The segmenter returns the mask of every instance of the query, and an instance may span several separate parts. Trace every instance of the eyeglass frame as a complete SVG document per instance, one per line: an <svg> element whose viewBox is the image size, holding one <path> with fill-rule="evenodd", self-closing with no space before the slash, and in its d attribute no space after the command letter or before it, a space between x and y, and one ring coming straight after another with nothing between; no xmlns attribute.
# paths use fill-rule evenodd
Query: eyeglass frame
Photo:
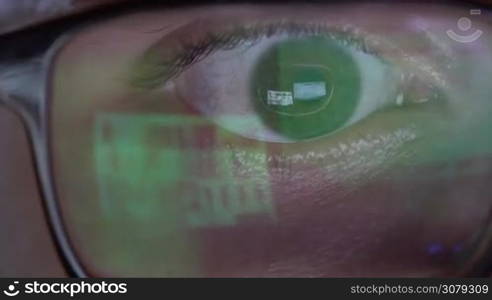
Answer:
<svg viewBox="0 0 492 300"><path fill-rule="evenodd" d="M0 81L0 105L8 108L19 116L28 135L31 153L36 171L36 178L40 187L44 213L58 254L69 276L86 278L90 276L77 255L64 223L56 187L52 153L53 140L51 136L50 109L51 90L49 84L53 74L53 63L58 53L77 33L98 22L139 9L156 8L152 2L147 5L141 5L130 4L119 7L110 11L105 8L93 11L90 18L85 15L67 17L34 27L0 36L0 44L13 46L5 52L0 52L0 79L2 79L2 70L19 68L22 66L32 68L33 73L29 79L24 79L31 85L36 84L35 94L23 94L18 90ZM477 250L459 276L475 277L488 276L492 275L492 214L488 214L488 225L481 234L483 237ZM33 41L39 42L33 49ZM16 77L9 79L16 81L20 79ZM23 54L17 58L19 52Z"/></svg>

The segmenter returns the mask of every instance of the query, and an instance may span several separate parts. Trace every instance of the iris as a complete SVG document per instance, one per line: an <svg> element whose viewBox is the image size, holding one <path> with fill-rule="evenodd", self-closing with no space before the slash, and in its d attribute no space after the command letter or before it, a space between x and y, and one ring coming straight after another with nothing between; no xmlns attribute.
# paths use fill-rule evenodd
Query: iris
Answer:
<svg viewBox="0 0 492 300"><path fill-rule="evenodd" d="M336 41L326 37L310 36L302 38L294 38L280 42L274 45L261 56L251 78L252 92L256 110L266 125L284 136L298 140L313 138L328 134L342 127L352 115L359 101L361 85L360 73L356 63L348 51Z"/></svg>

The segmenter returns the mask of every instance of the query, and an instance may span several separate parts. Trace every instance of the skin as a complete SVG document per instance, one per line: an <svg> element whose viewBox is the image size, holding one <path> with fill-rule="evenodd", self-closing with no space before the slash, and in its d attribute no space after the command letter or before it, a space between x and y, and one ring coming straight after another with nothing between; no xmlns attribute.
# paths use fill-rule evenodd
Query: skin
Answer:
<svg viewBox="0 0 492 300"><path fill-rule="evenodd" d="M34 170L28 149L27 137L23 133L22 127L16 115L1 108L0 113L0 136L5 137L3 141L9 141L8 147L1 145L0 166L0 198L2 209L0 213L0 220L8 226L2 226L0 232L0 240L9 242L9 246L1 248L0 263L0 276L31 276L35 277L52 276L64 276L65 272L54 250L53 244L47 228L41 208L38 190L35 180ZM15 231L15 238L11 233ZM98 1L92 1L95 5ZM23 189L17 189L20 185Z"/></svg>
<svg viewBox="0 0 492 300"><path fill-rule="evenodd" d="M3 141L0 150L0 204L0 217L2 224L0 231L0 238L4 243L0 250L0 276L5 277L63 277L67 275L53 244L53 240L49 232L43 211L31 155L29 151L30 146L22 124L16 114L1 107L0 112L0 135ZM77 0L71 9L60 14L48 17L44 15L33 15L31 24L13 24L12 28L20 29L24 26L33 25L68 15L75 14L113 2L123 2L110 0ZM0 29L0 33L4 33L4 29Z"/></svg>

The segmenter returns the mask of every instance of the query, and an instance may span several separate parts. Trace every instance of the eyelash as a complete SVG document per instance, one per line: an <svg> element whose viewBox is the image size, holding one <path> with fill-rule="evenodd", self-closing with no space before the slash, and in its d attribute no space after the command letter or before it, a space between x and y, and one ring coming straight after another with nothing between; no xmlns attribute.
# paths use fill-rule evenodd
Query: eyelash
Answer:
<svg viewBox="0 0 492 300"><path fill-rule="evenodd" d="M336 40L343 45L351 46L367 54L378 55L378 50L374 47L370 47L372 37L362 34L355 28L347 26L339 27L313 23L301 24L293 22L288 22L282 21L280 22L264 24L259 23L247 26L236 26L229 30L217 33L211 33L205 34L205 37L197 42L184 42L177 46L181 49L176 56L168 58L164 58L157 64L147 66L151 71L138 74L138 78L132 81L134 86L141 88L153 89L178 76L190 66L202 60L217 51L222 50L231 50L246 45L253 46L264 38L268 38L277 35L285 34L290 37L309 36L325 36L331 39Z"/></svg>

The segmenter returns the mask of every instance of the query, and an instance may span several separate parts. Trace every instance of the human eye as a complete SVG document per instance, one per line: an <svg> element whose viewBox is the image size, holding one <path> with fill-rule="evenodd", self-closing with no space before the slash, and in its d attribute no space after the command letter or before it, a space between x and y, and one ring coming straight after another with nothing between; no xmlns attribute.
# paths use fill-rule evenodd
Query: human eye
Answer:
<svg viewBox="0 0 492 300"><path fill-rule="evenodd" d="M445 33L467 9L459 6L384 3L379 5L353 3L322 5L266 5L216 6L168 11L146 11L117 18L79 32L61 48L53 64L52 113L55 170L60 173L57 184L67 225L77 246L94 272L140 275L250 276L419 275L455 274L464 268L463 260L472 257L486 227L491 203L486 196L492 141L489 134L490 88L486 78L492 73L492 36L485 34L474 45L462 45L448 38ZM490 30L490 23L476 21L477 26ZM96 238L92 231L101 228Z"/></svg>
<svg viewBox="0 0 492 300"><path fill-rule="evenodd" d="M377 110L408 104L411 90L403 88L413 78L374 53L377 48L368 49L376 42L376 37L367 37L346 25L326 25L305 20L299 20L295 23L290 20L272 18L263 24L248 20L255 25L227 24L226 19L219 23L221 27L201 21L190 24L171 33L169 38L186 36L186 32L203 30L204 35L201 41L199 34L192 36L195 41L180 41L177 57L169 57L169 39L148 50L131 79L136 86L151 88L163 82L185 101L222 127L245 137L272 142L293 142L327 135L356 122ZM418 82L418 86L426 88L424 97L435 97L434 84Z"/></svg>

